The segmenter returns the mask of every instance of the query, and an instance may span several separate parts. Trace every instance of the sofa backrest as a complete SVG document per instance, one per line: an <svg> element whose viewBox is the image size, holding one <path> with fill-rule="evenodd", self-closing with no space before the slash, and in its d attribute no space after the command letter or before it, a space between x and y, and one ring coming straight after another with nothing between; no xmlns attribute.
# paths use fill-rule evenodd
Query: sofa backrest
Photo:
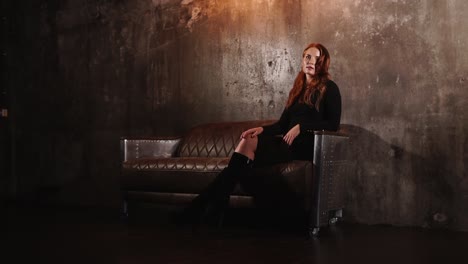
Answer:
<svg viewBox="0 0 468 264"><path fill-rule="evenodd" d="M229 157L231 156L240 140L240 136L242 132L250 128L267 125L273 123L275 120L257 120L253 121L233 122L214 123L204 124L192 128L183 138L178 150L178 156L183 157Z"/></svg>

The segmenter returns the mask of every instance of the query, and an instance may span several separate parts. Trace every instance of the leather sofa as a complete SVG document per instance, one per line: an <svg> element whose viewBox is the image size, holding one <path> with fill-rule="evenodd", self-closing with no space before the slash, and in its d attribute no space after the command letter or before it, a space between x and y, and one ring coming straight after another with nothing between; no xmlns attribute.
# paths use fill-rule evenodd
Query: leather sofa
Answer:
<svg viewBox="0 0 468 264"><path fill-rule="evenodd" d="M123 195L122 211L127 217L129 212L129 204L136 202L149 202L157 204L182 206L187 204L201 191L205 188L228 163L230 157L238 143L240 134L248 128L266 125L273 122L272 120L255 120L257 121L229 122L204 124L191 128L183 137L161 138L157 137L121 138L121 188ZM309 235L316 235L321 227L335 222L341 215L344 207L343 190L344 179L349 165L347 154L348 136L341 131L347 127L342 124L340 132L315 131L314 157L312 161L295 160L290 162L262 168L254 168L248 176L248 180L238 185L230 197L230 207L253 207L288 208L298 208L307 214Z"/></svg>

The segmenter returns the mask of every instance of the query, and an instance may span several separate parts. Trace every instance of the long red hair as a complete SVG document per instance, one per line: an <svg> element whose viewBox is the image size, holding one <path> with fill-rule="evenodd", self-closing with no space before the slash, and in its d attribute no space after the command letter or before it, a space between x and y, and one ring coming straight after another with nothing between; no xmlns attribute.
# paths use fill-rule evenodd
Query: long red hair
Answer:
<svg viewBox="0 0 468 264"><path fill-rule="evenodd" d="M301 70L298 74L294 82L294 84L291 90L286 104L286 108L288 108L297 100L301 103L305 103L309 105L314 106L318 112L321 99L322 99L326 89L326 85L325 84L331 77L328 71L330 63L330 56L328 51L322 44L316 43L311 43L304 49L302 57L304 60L305 53L307 50L313 47L317 48L320 52L320 56L316 63L315 68L315 73L312 82L306 86L303 84L306 80L306 76L302 69L302 65L303 61L301 61ZM311 97L318 91L319 93L318 97L313 101ZM306 89L304 93L303 94L303 89Z"/></svg>

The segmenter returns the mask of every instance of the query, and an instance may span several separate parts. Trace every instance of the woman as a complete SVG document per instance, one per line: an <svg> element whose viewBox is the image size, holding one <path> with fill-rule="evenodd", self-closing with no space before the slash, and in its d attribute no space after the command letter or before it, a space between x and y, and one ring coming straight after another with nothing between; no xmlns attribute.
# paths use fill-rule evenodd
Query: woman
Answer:
<svg viewBox="0 0 468 264"><path fill-rule="evenodd" d="M304 50L302 56L301 70L298 74L291 90L284 110L280 118L276 123L267 126L248 129L241 134L241 139L227 166L205 190L193 200L190 206L186 208L182 214L178 216L180 221L195 223L205 216L207 211L214 212L221 212L228 204L230 195L235 185L252 166L267 166L292 160L311 160L313 155L314 131L319 130L337 131L339 128L341 112L341 98L338 86L331 80L328 72L330 61L329 53L323 45L316 43L311 43Z"/></svg>

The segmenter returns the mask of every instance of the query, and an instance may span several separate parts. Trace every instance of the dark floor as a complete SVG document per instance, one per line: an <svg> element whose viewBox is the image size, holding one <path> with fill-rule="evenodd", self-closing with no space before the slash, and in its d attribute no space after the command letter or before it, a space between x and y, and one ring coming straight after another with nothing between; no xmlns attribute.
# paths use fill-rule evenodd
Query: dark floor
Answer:
<svg viewBox="0 0 468 264"><path fill-rule="evenodd" d="M426 229L383 226L371 226L340 223L333 229L323 230L319 238L307 239L300 225L291 227L283 223L263 224L261 218L249 219L253 215L248 212L231 212L222 229L208 226L193 234L191 229L174 225L168 221L167 210L148 208L139 209L137 217L128 224L121 223L117 210L109 209L59 208L10 205L6 207L6 238L6 254L2 254L0 263L45 263L244 263L446 263L468 263L468 233Z"/></svg>

